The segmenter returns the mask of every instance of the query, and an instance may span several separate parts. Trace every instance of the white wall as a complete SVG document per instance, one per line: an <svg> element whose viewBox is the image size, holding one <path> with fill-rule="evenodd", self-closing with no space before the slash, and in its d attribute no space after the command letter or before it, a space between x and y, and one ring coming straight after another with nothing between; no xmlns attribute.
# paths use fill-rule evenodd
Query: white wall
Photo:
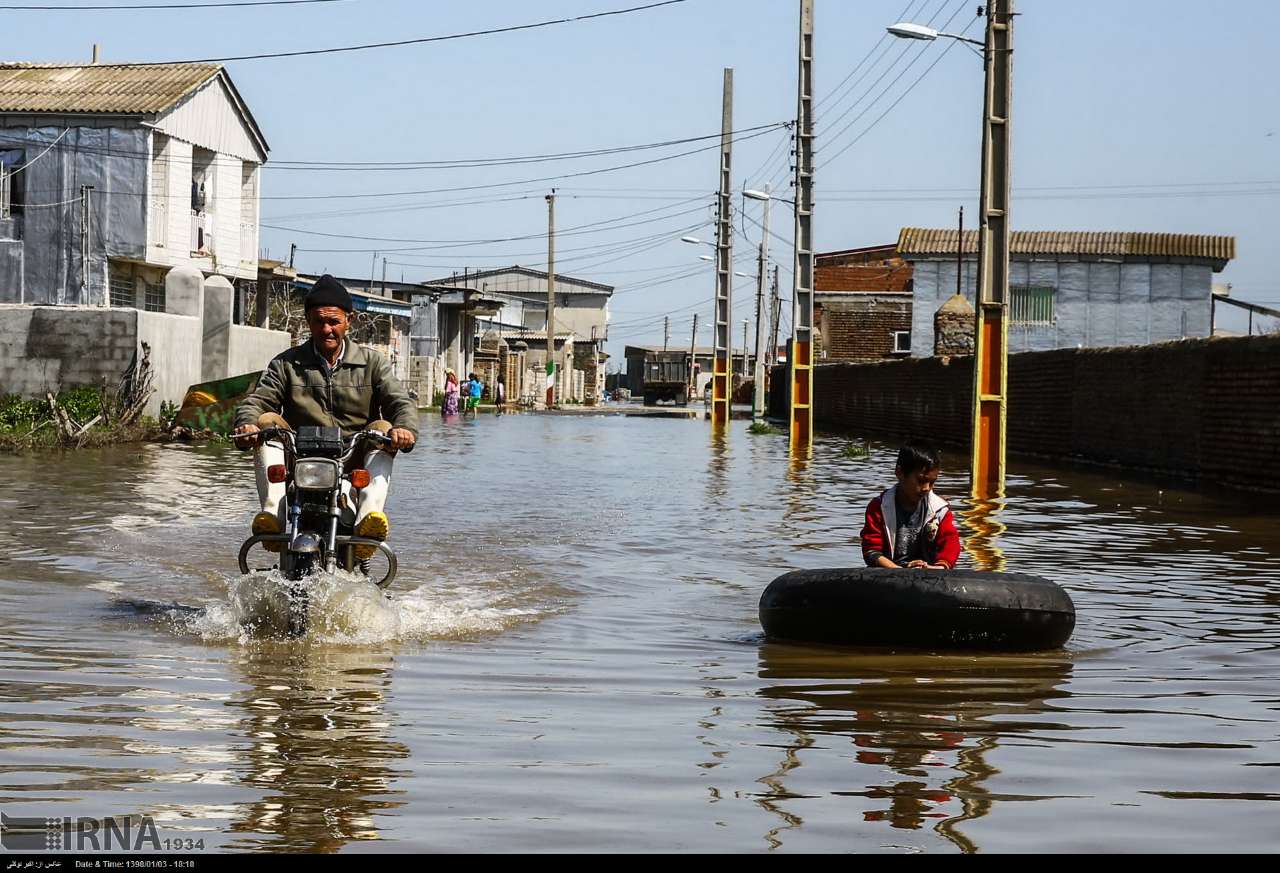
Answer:
<svg viewBox="0 0 1280 873"><path fill-rule="evenodd" d="M156 391L146 409L146 414L156 415L163 400L180 404L188 388L201 381L201 346L202 320L198 317L155 312L137 311L137 347L140 355L142 342L149 343L151 367L154 373Z"/></svg>

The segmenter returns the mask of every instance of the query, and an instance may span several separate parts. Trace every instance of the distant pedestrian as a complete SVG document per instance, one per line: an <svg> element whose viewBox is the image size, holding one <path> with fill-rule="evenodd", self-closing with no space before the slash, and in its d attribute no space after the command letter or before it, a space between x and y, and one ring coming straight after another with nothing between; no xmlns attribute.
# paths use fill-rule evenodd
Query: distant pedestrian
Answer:
<svg viewBox="0 0 1280 873"><path fill-rule="evenodd" d="M467 409L474 415L478 408L483 391L484 385L482 381L475 373L471 373L469 380L469 396L467 405Z"/></svg>
<svg viewBox="0 0 1280 873"><path fill-rule="evenodd" d="M443 401L441 407L442 417L457 416L459 412L460 389L457 377L453 370L449 368L446 372Z"/></svg>
<svg viewBox="0 0 1280 873"><path fill-rule="evenodd" d="M494 390L494 399L496 408L496 412L499 416L504 413L506 398L506 393L504 377L499 375Z"/></svg>

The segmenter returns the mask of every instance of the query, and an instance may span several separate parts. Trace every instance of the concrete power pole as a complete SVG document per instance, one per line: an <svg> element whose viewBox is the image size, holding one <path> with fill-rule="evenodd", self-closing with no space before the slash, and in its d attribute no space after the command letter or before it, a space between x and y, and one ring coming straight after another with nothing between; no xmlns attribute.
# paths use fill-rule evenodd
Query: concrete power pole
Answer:
<svg viewBox="0 0 1280 873"><path fill-rule="evenodd" d="M668 349L670 337L670 323L669 316L664 316L664 341L663 350L665 353Z"/></svg>
<svg viewBox="0 0 1280 873"><path fill-rule="evenodd" d="M748 358L749 354L748 339L748 329L750 323L748 319L743 319L742 366L741 375L744 382L748 372Z"/></svg>
<svg viewBox="0 0 1280 873"><path fill-rule="evenodd" d="M697 382L695 374L696 354L696 342L698 327L698 313L693 314L692 336L690 350L690 356L688 368L689 388L689 397L692 398L697 393Z"/></svg>
<svg viewBox="0 0 1280 873"><path fill-rule="evenodd" d="M986 499L1003 495L1005 485L1007 365L1007 320L1009 265L1010 144L1014 0L992 0L988 3L984 57L985 75L978 244L978 287L975 328L975 358L971 441L971 489L973 498Z"/></svg>
<svg viewBox="0 0 1280 873"><path fill-rule="evenodd" d="M800 0L798 63L798 103L796 135L794 259L792 341L788 364L792 375L790 398L790 446L792 453L807 453L812 446L813 424L812 402L813 388L813 249L812 238L813 182L813 75L814 0Z"/></svg>
<svg viewBox="0 0 1280 873"><path fill-rule="evenodd" d="M756 308L755 362L753 373L754 384L753 397L753 421L758 422L763 421L765 402L765 372L766 362L764 321L768 317L772 326L772 306L768 316L765 311L764 289L767 277L770 209L771 201L771 189L767 183L764 190L762 233L758 257Z"/></svg>
<svg viewBox="0 0 1280 873"><path fill-rule="evenodd" d="M721 428L729 423L729 405L732 394L731 378L733 360L730 351L733 341L729 334L729 320L732 316L733 247L732 218L729 212L729 193L732 189L729 174L733 150L733 68L726 67L724 73L724 88L720 109L720 184L716 202L716 305L715 338L716 355L711 369L711 424Z"/></svg>
<svg viewBox="0 0 1280 873"><path fill-rule="evenodd" d="M547 362L546 367L547 377L545 403L548 410L555 407L555 393L556 371L554 329L555 307L555 188L551 192L546 198L548 209L548 252L547 315L546 323L547 335Z"/></svg>
<svg viewBox="0 0 1280 873"><path fill-rule="evenodd" d="M779 289L779 267L774 266L771 288L770 331L769 337L768 360L770 364L775 362L779 334L781 310L781 301Z"/></svg>

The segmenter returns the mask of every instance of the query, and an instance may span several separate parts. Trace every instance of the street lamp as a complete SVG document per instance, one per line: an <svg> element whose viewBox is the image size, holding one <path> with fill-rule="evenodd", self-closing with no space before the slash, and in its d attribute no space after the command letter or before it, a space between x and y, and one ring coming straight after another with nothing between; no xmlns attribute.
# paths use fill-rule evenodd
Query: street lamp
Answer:
<svg viewBox="0 0 1280 873"><path fill-rule="evenodd" d="M947 37L975 45L985 47L985 43L962 35L943 32L927 26L908 22L900 22L885 28L892 35L899 38L932 41L940 37Z"/></svg>
<svg viewBox="0 0 1280 873"><path fill-rule="evenodd" d="M1003 495L1005 486L1006 428L1007 411L1010 164L1012 33L1014 18L1014 0L990 0L986 7L986 33L984 42L902 21L887 28L888 32L898 38L928 40L944 37L983 47L984 93L978 231L978 285L975 297L974 372L971 425L971 496L980 500ZM962 256L964 239L958 234L957 255Z"/></svg>

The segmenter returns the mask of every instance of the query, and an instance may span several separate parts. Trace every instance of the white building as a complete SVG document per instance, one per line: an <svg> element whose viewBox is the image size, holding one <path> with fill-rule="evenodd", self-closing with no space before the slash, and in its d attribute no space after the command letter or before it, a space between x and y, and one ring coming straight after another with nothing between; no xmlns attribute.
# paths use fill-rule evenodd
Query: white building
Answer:
<svg viewBox="0 0 1280 873"><path fill-rule="evenodd" d="M0 185L0 303L101 304L164 312L164 276L171 267L186 266L236 282L257 279L259 173L269 151L265 138L223 67L211 64L165 64L148 66L0 64L0 159L4 178ZM88 210L83 210L82 195L88 185Z"/></svg>
<svg viewBox="0 0 1280 873"><path fill-rule="evenodd" d="M114 383L133 359L147 351L158 377L150 413L163 401L180 402L189 386L256 371L290 343L288 333L234 323L238 283L257 280L259 174L268 152L266 140L224 68L212 64L108 65L41 65L0 63L0 330L7 339L0 354L0 392L38 397L74 386Z"/></svg>

